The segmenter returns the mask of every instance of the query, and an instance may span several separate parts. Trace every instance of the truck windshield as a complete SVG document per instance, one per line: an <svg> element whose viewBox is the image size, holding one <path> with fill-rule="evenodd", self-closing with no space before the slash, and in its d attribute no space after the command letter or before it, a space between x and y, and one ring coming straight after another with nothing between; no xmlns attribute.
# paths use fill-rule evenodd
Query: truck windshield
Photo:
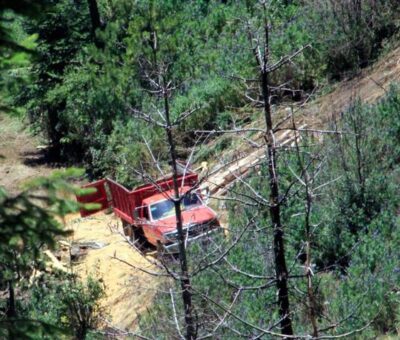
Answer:
<svg viewBox="0 0 400 340"><path fill-rule="evenodd" d="M150 207L151 215L153 220L157 220L168 217L173 216L175 212L174 207L174 203L169 200L164 200L151 205ZM182 201L182 211L187 210L202 204L197 194L192 193L185 196Z"/></svg>
<svg viewBox="0 0 400 340"><path fill-rule="evenodd" d="M158 220L167 217L172 216L174 213L174 205L173 201L167 200L163 200L165 201L158 202L150 206L151 215L153 220Z"/></svg>

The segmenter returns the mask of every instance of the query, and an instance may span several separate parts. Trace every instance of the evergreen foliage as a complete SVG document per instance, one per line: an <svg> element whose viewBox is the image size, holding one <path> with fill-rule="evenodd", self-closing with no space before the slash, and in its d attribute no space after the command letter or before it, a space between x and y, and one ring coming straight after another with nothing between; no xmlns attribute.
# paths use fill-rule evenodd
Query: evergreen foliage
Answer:
<svg viewBox="0 0 400 340"><path fill-rule="evenodd" d="M2 100L0 107L13 105L25 113L35 131L44 135L49 145L51 160L83 165L91 178L109 176L126 185L133 186L143 182L143 173L156 176L153 157L163 166L167 163L169 150L163 139L164 131L134 117L133 112L156 112L161 106L150 80L159 77L158 65L162 66L174 88L170 101L172 120L189 107L198 108L174 132L179 157L186 158L190 148L198 142L195 130L225 129L258 120L260 104L257 66L249 42L248 27L262 27L264 18L256 1L99 0L95 1L50 0L39 2L25 0L0 2L0 81ZM283 199L281 215L285 231L285 250L289 263L289 292L296 334L311 334L305 249L309 244L312 254L312 291L317 302L315 308L319 327L334 335L362 329L354 338L373 338L383 334L395 335L400 326L399 299L399 253L400 89L394 85L379 103L369 106L356 100L330 128L342 132L326 136L322 144L315 147L312 136L304 136L301 152L289 151L278 154L279 184ZM70 275L43 276L31 285L26 283L33 271L43 269L42 249L55 247L57 238L66 235L58 218L77 210L77 204L59 193L75 194L64 178L81 174L74 169L47 179L38 179L19 195L12 197L0 188L0 290L7 293L0 298L0 337L21 338L90 337L100 325L104 312L98 301L104 294L102 283L90 278L83 284ZM398 38L400 6L397 0L323 0L285 1L271 0L266 15L271 33L269 62L275 63L301 46L312 44L294 61L286 64L271 76L272 105L301 100L318 86L353 75L371 63ZM189 267L195 273L191 279L198 335L224 339L268 337L259 330L273 329L279 322L273 266L272 230L267 218L268 208L256 200L242 201L255 193L239 182L232 191L241 201L228 203L229 234L216 236L211 244L195 244L189 248ZM150 309L138 322L143 334L168 339L184 328L181 288L173 281L167 282ZM299 182L305 174L301 164L306 164L308 173L317 174L309 221L312 231L307 235L305 202L309 194ZM214 157L224 158L223 151L234 143L234 135L227 135L215 141L213 149L203 145L198 160ZM264 178L267 170L264 165L254 169L247 181L265 197L270 195ZM94 17L93 4L97 4L100 18ZM208 266L199 260L204 257L215 264Z"/></svg>

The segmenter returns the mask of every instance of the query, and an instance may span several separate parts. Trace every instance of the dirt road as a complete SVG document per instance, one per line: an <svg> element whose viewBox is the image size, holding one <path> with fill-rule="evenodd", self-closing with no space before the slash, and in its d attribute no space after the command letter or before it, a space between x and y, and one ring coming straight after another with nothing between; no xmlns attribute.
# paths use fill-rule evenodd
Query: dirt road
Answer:
<svg viewBox="0 0 400 340"><path fill-rule="evenodd" d="M4 114L0 113L0 186L5 187L8 192L15 195L24 181L40 176L48 175L53 170L45 162L40 151L37 147L40 143L39 139L31 136L26 130L20 119L10 117Z"/></svg>

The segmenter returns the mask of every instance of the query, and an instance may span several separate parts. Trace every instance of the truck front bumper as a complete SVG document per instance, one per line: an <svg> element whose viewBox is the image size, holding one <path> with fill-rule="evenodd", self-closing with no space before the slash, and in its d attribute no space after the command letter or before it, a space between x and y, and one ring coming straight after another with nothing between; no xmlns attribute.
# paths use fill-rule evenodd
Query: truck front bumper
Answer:
<svg viewBox="0 0 400 340"><path fill-rule="evenodd" d="M218 233L222 232L222 228L218 226L218 227L208 230L203 233L200 234L193 237L186 237L185 242L186 246L190 244L191 243L198 241L207 241L214 235ZM165 253L168 254L175 254L179 253L179 244L180 243L176 242L175 243L165 244L160 244L161 249L160 250Z"/></svg>

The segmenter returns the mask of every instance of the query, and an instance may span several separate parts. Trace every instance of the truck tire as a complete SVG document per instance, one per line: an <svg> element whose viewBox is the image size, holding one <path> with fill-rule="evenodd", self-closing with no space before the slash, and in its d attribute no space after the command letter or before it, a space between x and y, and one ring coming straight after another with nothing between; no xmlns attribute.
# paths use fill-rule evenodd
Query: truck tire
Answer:
<svg viewBox="0 0 400 340"><path fill-rule="evenodd" d="M142 246L147 242L147 239L146 239L142 228L133 226L133 228L132 226L134 242L138 245L138 248L142 250Z"/></svg>
<svg viewBox="0 0 400 340"><path fill-rule="evenodd" d="M132 225L123 220L122 221L123 231L125 236L132 242L133 242L133 230Z"/></svg>
<svg viewBox="0 0 400 340"><path fill-rule="evenodd" d="M125 221L122 221L123 228L124 234L128 239L129 237L129 241L135 244L135 245L140 251L145 252L154 248L148 241L144 234L143 228L142 227L138 227L130 224Z"/></svg>

